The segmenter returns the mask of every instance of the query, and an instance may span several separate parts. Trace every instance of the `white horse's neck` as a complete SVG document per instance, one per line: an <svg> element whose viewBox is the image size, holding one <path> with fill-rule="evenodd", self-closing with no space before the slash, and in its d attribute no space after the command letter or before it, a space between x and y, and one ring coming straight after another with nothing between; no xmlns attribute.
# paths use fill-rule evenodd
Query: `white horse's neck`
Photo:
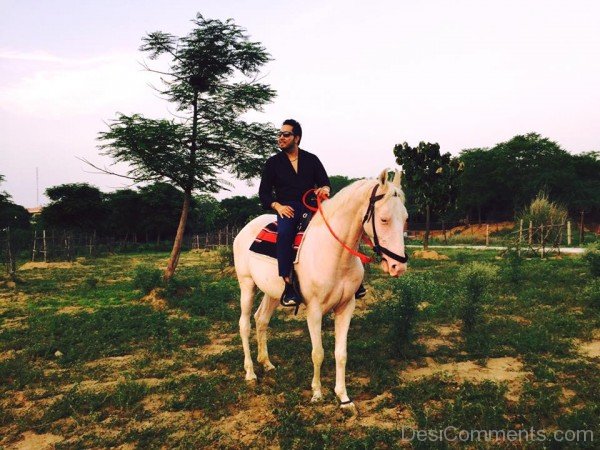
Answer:
<svg viewBox="0 0 600 450"><path fill-rule="evenodd" d="M367 208L370 193L374 185L372 180L358 181L356 186L350 186L348 191L342 192L322 204L321 212L317 212L312 220L309 236L318 240L323 249L326 249L331 261L337 264L344 264L355 257L338 242L334 238L325 223L323 216L339 239L349 247L357 249L363 231L362 220Z"/></svg>

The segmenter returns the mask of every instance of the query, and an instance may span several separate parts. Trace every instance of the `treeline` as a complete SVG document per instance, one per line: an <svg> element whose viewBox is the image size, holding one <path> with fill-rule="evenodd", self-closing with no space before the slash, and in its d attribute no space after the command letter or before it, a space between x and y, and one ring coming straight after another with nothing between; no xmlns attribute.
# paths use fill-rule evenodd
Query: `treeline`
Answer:
<svg viewBox="0 0 600 450"><path fill-rule="evenodd" d="M518 135L506 142L500 143L492 148L479 148L464 150L460 153L459 158L463 165L463 170L458 180L456 207L448 213L457 218L469 218L472 222L510 220L520 213L540 192L544 192L551 200L566 207L571 217L578 218L583 211L586 221L600 222L600 152L590 152L579 154L572 154L563 149L556 143L535 133L524 135Z"/></svg>
<svg viewBox="0 0 600 450"><path fill-rule="evenodd" d="M32 221L26 209L11 202L8 193L1 194L0 213L2 228L9 226L13 229L28 230L32 228L39 230L57 230L111 237L136 242L153 242L163 240L171 240L175 235L184 198L180 190L166 183L157 182L137 189L124 189L104 194L99 188L86 183L63 184L49 188L44 192L50 201ZM219 201L211 195L202 194L193 197L186 227L186 234L202 234L219 230L240 228L253 218L266 212L261 208L258 197L233 196ZM331 176L332 186L334 192L353 181L343 176Z"/></svg>
<svg viewBox="0 0 600 450"><path fill-rule="evenodd" d="M455 223L459 222L474 223L507 221L514 220L540 194L567 209L570 217L579 221L583 218L586 223L600 223L600 153L592 151L580 154L572 154L563 149L556 143L535 133L518 135L491 148L464 149L457 158L447 153L442 155L438 144L421 142L415 148L406 143L397 145L394 150L398 163L405 164L406 178L402 184L407 197L406 205L409 212L411 224L422 224L426 222L426 208L429 204L431 222Z"/></svg>
<svg viewBox="0 0 600 450"><path fill-rule="evenodd" d="M82 183L61 185L47 189L46 194L51 201L42 211L35 224L38 229L51 229L68 230L84 233L95 233L100 236L108 236L138 242L148 242L172 239L176 232L184 194L178 189L168 184L159 182L135 189L124 189L109 193L103 193L97 187ZM204 233L227 227L241 226L250 219L262 213L257 197L236 196L219 201L211 195L204 194L193 197L185 233Z"/></svg>
<svg viewBox="0 0 600 450"><path fill-rule="evenodd" d="M572 218L579 221L583 211L586 223L600 223L600 153L590 152L574 155L564 150L554 142L532 133L515 137L492 148L480 148L463 150L458 157L461 167L449 208L432 212L432 221L457 222L463 220L473 223L514 219L542 190L550 200L565 206ZM140 242L149 242L172 239L175 234L183 201L183 193L172 185L164 183L155 183L135 189L125 189L105 194L90 184L78 183L51 187L45 191L50 202L34 220L34 225L38 230L47 229L67 230ZM241 227L251 219L263 213L257 197L234 196L220 201L208 194L193 196L186 232L190 234L205 233L226 228ZM30 229L30 215L23 207L13 203L7 192L0 192L0 228ZM416 210L415 187L403 182L411 224L424 222L423 211ZM333 194L354 180L344 176L331 176Z"/></svg>

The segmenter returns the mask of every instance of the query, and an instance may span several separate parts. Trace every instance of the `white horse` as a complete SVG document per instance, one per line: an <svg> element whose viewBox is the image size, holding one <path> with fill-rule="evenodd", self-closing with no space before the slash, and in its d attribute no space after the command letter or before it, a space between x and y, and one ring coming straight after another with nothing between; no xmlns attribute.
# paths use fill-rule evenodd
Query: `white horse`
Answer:
<svg viewBox="0 0 600 450"><path fill-rule="evenodd" d="M332 310L335 314L335 347L336 371L335 392L346 412L356 413L356 407L348 398L345 381L345 369L347 358L347 335L352 315L355 308L355 293L363 279L364 269L360 259L349 252L334 238L320 213L316 213L307 229L298 262L295 267L307 313L307 321L312 343L312 358L314 366L314 375L312 381L313 403L322 400L320 370L324 356L321 333L322 316ZM407 269L403 236L407 213L404 203L404 195L400 187L400 172L396 171L392 181L388 181L388 172L386 168L376 180L359 180L344 188L332 198L322 203L322 212L338 238L356 250L364 232L375 244L375 249L382 257L381 268L396 278ZM239 323L244 355L245 380L256 380L249 342L251 327L250 317L252 308L255 285L265 294L255 314L258 348L258 360L267 372L275 368L269 359L267 347L267 330L270 319L284 290L284 282L278 275L277 262L251 252L249 248L261 229L275 219L275 215L262 215L248 223L235 238L233 246L236 272L241 292L241 315Z"/></svg>

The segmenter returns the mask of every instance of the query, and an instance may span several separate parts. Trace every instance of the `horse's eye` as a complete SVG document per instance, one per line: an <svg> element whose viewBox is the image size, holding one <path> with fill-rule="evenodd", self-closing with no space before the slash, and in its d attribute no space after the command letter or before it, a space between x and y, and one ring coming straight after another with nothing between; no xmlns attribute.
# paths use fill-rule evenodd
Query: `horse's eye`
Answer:
<svg viewBox="0 0 600 450"><path fill-rule="evenodd" d="M381 221L383 224L387 224L389 221L389 219L385 218L381 218Z"/></svg>

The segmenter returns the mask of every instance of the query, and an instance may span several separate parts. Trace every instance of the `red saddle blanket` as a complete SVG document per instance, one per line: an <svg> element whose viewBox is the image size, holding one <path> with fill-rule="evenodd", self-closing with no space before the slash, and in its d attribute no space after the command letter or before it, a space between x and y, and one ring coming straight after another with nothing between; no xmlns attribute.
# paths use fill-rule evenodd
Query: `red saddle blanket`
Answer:
<svg viewBox="0 0 600 450"><path fill-rule="evenodd" d="M270 223L263 228L256 237L250 247L250 251L271 257L276 258L277 225L277 224L277 221ZM306 226L303 226L297 233L293 245L294 262L297 260L297 253L303 239Z"/></svg>

